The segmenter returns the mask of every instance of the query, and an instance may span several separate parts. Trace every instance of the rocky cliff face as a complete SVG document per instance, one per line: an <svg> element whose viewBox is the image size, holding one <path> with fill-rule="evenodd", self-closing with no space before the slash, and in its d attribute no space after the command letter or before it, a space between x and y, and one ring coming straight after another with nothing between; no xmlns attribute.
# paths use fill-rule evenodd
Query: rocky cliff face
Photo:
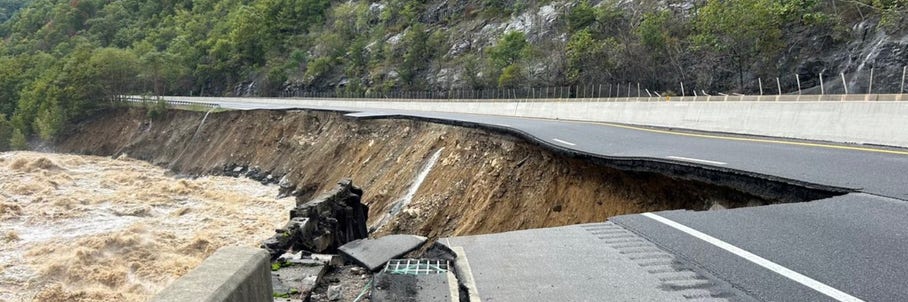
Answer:
<svg viewBox="0 0 908 302"><path fill-rule="evenodd" d="M694 29L698 11L707 1L594 1L589 2L596 15L591 26L595 43L609 49L599 49L595 56L608 56L606 63L582 58L579 63L602 72L587 76L571 77L572 37L584 29L572 26L571 14L586 1L501 1L502 9L495 10L488 5L471 1L428 1L415 18L424 26L409 26L396 30L380 26L359 34L370 37L365 50L367 56L383 58L366 72L359 74L350 73L348 62L316 78L290 78L285 87L288 92L301 90L346 91L355 85L365 85L370 92L390 88L403 90L454 89L479 89L499 86L502 70L489 67L490 51L507 32L522 32L531 49L525 58L518 61L517 87L639 83L648 90L681 94L679 83L685 82L688 92L760 93L760 79L765 94L798 93L798 76L803 93L820 93L820 76L822 72L825 93L845 93L841 72L850 93L867 93L873 68L873 93L896 93L900 89L903 67L908 65L908 35L902 30L881 26L881 18L873 9L851 7L841 3L834 11L820 4L812 11L775 26L781 28L780 50L745 65L740 76L734 63L720 53L704 53L694 46L697 35ZM425 32L434 50L417 70L406 70L407 65L384 57L389 54L405 56L411 43L406 37L414 31ZM667 43L672 43L668 50L654 49L641 39L641 24L661 11L667 11L675 24L661 24ZM369 9L376 18L394 7L374 2ZM317 46L309 50L310 57L324 57L330 51L325 47ZM416 72L415 80L404 79L401 74ZM825 20L811 23L804 18L814 18ZM246 88L241 93L256 94Z"/></svg>

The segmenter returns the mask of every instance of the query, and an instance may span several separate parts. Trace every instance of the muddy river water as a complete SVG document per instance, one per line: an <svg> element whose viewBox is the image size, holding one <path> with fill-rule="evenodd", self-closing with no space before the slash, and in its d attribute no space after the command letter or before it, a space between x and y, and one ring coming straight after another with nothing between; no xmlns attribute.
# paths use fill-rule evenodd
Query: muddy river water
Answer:
<svg viewBox="0 0 908 302"><path fill-rule="evenodd" d="M179 179L164 169L127 157L113 158L25 152L0 153L0 301L144 301L195 266L221 246L256 246L285 222L287 211L295 204L292 198L276 199L276 186L265 186L250 180L225 177L205 177L194 179Z"/></svg>

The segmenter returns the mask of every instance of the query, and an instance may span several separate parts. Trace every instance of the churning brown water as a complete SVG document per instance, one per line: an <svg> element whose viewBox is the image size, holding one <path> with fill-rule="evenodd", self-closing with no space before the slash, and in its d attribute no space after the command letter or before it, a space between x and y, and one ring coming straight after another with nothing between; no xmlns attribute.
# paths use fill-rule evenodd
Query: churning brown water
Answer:
<svg viewBox="0 0 908 302"><path fill-rule="evenodd" d="M276 200L276 187L267 187L250 180L224 177L206 177L195 179L175 179L163 169L144 162L126 158L113 159L100 157L22 152L0 153L0 301L144 301L195 266L220 247L231 245L255 246L285 222L287 211L295 204L292 198Z"/></svg>

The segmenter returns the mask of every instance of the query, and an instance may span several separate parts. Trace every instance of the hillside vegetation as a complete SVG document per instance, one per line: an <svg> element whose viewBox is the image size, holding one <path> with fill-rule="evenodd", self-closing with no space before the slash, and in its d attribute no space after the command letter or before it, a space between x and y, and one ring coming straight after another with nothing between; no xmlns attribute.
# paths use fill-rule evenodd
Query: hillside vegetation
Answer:
<svg viewBox="0 0 908 302"><path fill-rule="evenodd" d="M805 88L816 86L818 72L863 74L875 64L885 89L892 89L908 59L906 27L908 0L709 0L667 1L405 0L372 1L286 0L120 0L0 0L0 137L0 149L23 148L30 139L53 140L66 125L114 102L118 94L238 95L277 95L291 91L331 91L357 94L409 90L478 89L505 87L588 85L610 83L638 83L652 90L678 94L679 81L702 92L756 92L756 79L780 78L783 93L797 89L794 74L799 74Z"/></svg>

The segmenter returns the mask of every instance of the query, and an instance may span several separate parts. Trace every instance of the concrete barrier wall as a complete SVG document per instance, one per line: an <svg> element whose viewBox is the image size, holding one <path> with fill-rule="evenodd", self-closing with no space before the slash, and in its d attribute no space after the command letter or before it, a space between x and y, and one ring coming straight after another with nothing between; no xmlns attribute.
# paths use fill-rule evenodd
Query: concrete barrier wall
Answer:
<svg viewBox="0 0 908 302"><path fill-rule="evenodd" d="M189 301L210 302L269 302L273 300L272 291L270 257L266 251L261 249L240 247L226 247L218 250L192 271L180 278L153 298L151 302L185 302Z"/></svg>
<svg viewBox="0 0 908 302"><path fill-rule="evenodd" d="M292 104L304 107L335 107L362 109L391 109L484 114L630 124L803 139L851 143L873 144L908 147L908 97L903 94L891 95L845 95L721 96L674 98L632 98L550 100L545 99L525 100L404 100L382 99L279 99L257 98L173 98L178 100L201 102L235 102L277 104Z"/></svg>

